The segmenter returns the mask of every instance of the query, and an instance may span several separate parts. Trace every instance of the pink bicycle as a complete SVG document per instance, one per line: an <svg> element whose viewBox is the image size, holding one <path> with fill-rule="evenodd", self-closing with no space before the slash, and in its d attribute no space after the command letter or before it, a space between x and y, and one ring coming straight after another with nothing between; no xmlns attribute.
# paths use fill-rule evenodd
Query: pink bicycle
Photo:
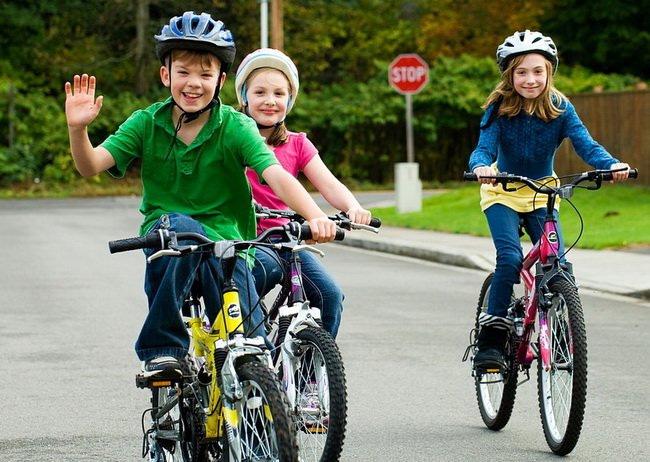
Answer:
<svg viewBox="0 0 650 462"><path fill-rule="evenodd" d="M556 454L565 455L573 450L578 441L583 421L587 389L587 339L582 307L570 264L560 255L556 221L553 212L557 197L568 200L580 183L587 181L593 184L581 188L595 190L600 188L602 181L612 180L613 170L594 170L582 174L563 177L573 179L558 187L520 176L500 173L492 178L506 190L515 191L507 185L514 183L523 183L538 193L547 196L546 213L542 236L525 257L520 273L524 294L520 297L513 296L508 312L514 326L506 346L507 367L502 369L472 370L480 413L483 421L489 429L498 431L508 423L514 404L517 386L530 379L529 372L533 360L537 360L538 401L545 438L551 450ZM480 293L474 327L470 334L470 344L463 357L463 361L474 355L479 315L486 311L493 274L489 274L483 284ZM478 180L475 174L464 173L464 181ZM639 172L635 169L629 171L629 178L636 178ZM527 377L518 384L518 375L521 371ZM537 331L537 338L532 336Z"/></svg>

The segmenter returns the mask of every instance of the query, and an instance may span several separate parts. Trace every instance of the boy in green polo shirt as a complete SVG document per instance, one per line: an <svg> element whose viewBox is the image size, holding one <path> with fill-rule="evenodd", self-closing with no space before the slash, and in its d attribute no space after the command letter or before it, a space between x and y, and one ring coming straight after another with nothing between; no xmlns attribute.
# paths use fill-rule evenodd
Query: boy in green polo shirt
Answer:
<svg viewBox="0 0 650 462"><path fill-rule="evenodd" d="M173 17L156 38L156 53L162 62L160 73L162 83L170 89L171 97L133 114L99 146L93 147L87 133L87 126L97 117L102 105L102 96L95 98L95 76L75 75L72 84L66 82L66 114L72 155L77 169L83 176L91 176L105 170L117 177L122 177L131 161L140 157L143 194L140 210L145 217L139 233L145 234L161 227L180 232L187 231L198 232L212 239L248 239L254 237L256 226L250 191L245 174L246 166L256 171L289 206L308 218L315 242L326 242L334 239L335 227L296 180L282 168L267 147L251 119L220 102L217 97L236 54L232 36L221 21L214 20L206 13L185 12L182 16ZM188 353L189 340L179 312L181 303L191 286L195 274L199 275L207 308L212 308L211 316L215 317L214 307L221 305L219 288L208 270L199 268L200 256L188 255L181 258L160 258L147 265L144 284L149 303L149 312L135 346L137 355L144 363L145 371L179 366L177 361ZM235 282L242 292L242 308L246 316L258 303L254 282L243 258L236 263ZM249 335L264 335L260 310L256 309L247 328L260 327ZM216 257L207 262L220 271Z"/></svg>

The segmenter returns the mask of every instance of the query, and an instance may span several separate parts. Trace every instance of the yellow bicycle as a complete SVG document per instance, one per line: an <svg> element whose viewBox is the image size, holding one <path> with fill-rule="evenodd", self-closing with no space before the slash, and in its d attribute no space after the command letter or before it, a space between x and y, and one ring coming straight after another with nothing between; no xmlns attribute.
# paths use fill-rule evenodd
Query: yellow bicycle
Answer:
<svg viewBox="0 0 650 462"><path fill-rule="evenodd" d="M183 310L191 340L189 356L181 363L181 370L176 369L141 373L136 376L137 387L152 389L152 407L143 413L143 456L152 462L173 461L226 461L230 462L259 461L298 462L298 452L294 424L289 416L286 395L282 392L278 379L270 368L272 361L262 337L250 338L245 336L238 292L233 280L234 261L238 254L256 246L274 246L265 242L266 233L251 241L213 241L199 234L175 232L163 229L146 236L109 242L110 253L146 248L158 250L149 257L148 262L164 256L179 257L195 252L216 256L222 264L224 273L222 289L223 305L212 325L206 317L198 286L193 287L184 304ZM309 226L292 223L283 227L268 229L269 233L310 238ZM190 245L179 245L179 241L197 242ZM150 424L145 423L148 415Z"/></svg>

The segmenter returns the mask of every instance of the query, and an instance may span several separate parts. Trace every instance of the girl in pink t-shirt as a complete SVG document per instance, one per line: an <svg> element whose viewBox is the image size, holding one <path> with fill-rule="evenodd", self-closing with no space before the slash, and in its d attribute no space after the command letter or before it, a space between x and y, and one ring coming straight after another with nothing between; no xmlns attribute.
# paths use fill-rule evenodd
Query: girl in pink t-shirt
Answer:
<svg viewBox="0 0 650 462"><path fill-rule="evenodd" d="M255 51L244 58L237 71L235 84L237 97L242 111L254 119L262 136L283 167L296 178L301 171L333 208L346 212L352 221L362 224L370 223L371 214L361 206L349 189L336 178L322 161L317 150L304 133L289 132L283 121L295 102L299 88L298 71L292 60L283 53L275 49L263 48ZM306 295L312 305L321 309L322 318L325 329L335 337L338 331L342 309L343 294L338 286L313 254L304 251L301 255L303 278ZM253 270L259 295L264 296L281 280L282 272L276 257L268 254L271 250L258 249L256 266ZM255 201L264 206L277 209L287 209L286 204L267 186L261 184L255 172L250 169L247 173ZM282 219L263 219L258 226L258 231L282 224ZM280 254L279 258L289 258Z"/></svg>

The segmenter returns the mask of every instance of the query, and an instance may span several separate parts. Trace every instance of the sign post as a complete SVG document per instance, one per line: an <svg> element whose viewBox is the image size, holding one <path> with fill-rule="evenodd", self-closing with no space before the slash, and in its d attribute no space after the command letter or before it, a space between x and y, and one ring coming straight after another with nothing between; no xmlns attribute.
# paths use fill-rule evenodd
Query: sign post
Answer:
<svg viewBox="0 0 650 462"><path fill-rule="evenodd" d="M395 187L397 198L397 210L401 213L421 210L422 187L419 178L419 165L414 162L414 157L412 111L412 95L420 92L428 82L429 76L429 66L418 54L401 54L394 59L389 66L388 79L391 86L400 93L405 95L406 119L407 163L397 163L395 167Z"/></svg>

